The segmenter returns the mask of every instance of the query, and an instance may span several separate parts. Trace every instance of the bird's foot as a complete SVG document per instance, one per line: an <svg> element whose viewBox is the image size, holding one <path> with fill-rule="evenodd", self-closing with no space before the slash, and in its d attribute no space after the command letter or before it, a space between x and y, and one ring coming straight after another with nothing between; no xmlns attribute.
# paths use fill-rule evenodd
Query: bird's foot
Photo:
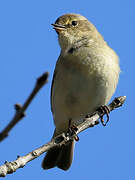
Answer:
<svg viewBox="0 0 135 180"><path fill-rule="evenodd" d="M105 126L106 126L109 121L109 115L110 111L108 107L109 106L103 105L102 105L96 110L99 112L102 125ZM107 118L106 123L103 118L104 114L106 114Z"/></svg>
<svg viewBox="0 0 135 180"><path fill-rule="evenodd" d="M70 118L69 123L69 127L67 133L68 134L71 136L75 135L74 136L75 141L79 141L79 138L77 134L76 134L78 129L75 125L71 125L71 121L72 121Z"/></svg>

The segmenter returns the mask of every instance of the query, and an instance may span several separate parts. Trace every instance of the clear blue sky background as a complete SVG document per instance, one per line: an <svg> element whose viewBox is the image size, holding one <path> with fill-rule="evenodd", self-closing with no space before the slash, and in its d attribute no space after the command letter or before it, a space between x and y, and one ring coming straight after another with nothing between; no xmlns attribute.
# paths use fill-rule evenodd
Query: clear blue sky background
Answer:
<svg viewBox="0 0 135 180"><path fill-rule="evenodd" d="M0 0L0 90L0 131L4 128L14 115L14 110L13 105L16 103L23 103L31 91L35 83L37 77L47 70L50 73L49 82L38 94L30 106L27 111L27 115L12 131L7 139L0 143L0 164L3 164L5 160L15 160L17 155L24 155L43 144L49 141L52 135L54 128L50 106L50 90L53 72L60 50L57 40L57 36L50 24L54 22L60 15L71 12L75 13L79 13L85 16L94 23L97 28L101 33L112 48L116 51L120 58L121 72L119 84L116 92L114 96L127 95L126 105L110 114L110 123L105 128L101 124L93 128L87 130L79 135L80 141L76 143L75 152L73 163L69 171L64 172L56 168L48 171L42 171L41 164L44 155L36 159L28 164L22 169L17 170L13 175L7 175L6 179L11 180L38 179L42 180L49 179L59 180L64 178L64 180L75 179L109 180L120 179L124 180L131 179L135 179L134 169L135 163L135 135L134 100L135 60L134 54L135 50L135 2L132 0L109 0L96 0L92 1L88 0L49 1L41 0Z"/></svg>

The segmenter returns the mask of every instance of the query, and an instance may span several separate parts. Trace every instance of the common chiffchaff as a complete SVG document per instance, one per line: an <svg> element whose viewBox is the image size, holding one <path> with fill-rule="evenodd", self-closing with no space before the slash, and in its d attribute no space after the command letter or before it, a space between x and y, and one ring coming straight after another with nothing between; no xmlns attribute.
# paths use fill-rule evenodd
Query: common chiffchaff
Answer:
<svg viewBox="0 0 135 180"><path fill-rule="evenodd" d="M51 95L51 104L54 122L56 127L53 137L61 133L66 131L69 127L69 120L73 124L78 124L83 117L88 113L92 113L101 105L106 105L109 101L113 94L116 88L118 82L120 70L119 64L118 57L114 51L109 47L95 27L95 26L84 17L80 15L76 14L65 14L57 19L53 26L57 33L59 42L61 48L61 52L57 62L55 70L52 84ZM62 147L53 149L48 151L41 166L45 169L56 167L66 170L69 168L72 162L73 153L74 141Z"/></svg>

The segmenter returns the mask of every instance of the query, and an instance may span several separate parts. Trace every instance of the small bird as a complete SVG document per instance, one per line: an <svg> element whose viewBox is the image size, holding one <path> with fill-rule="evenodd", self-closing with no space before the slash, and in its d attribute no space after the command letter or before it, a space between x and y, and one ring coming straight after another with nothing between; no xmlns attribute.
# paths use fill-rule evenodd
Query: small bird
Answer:
<svg viewBox="0 0 135 180"><path fill-rule="evenodd" d="M51 105L53 116L55 126L56 126L53 137L67 131L69 127L69 121L72 125L79 124L84 117L88 114L92 114L99 106L107 104L111 98L116 88L118 82L120 70L118 57L114 51L110 48L101 35L97 30L93 24L84 17L78 14L65 14L57 19L55 23L52 24L58 35L58 40L61 48L61 52L56 65L53 78L51 92ZM42 165L43 169L49 169L55 167L57 167L63 170L68 170L72 163L74 144L74 140L67 145L63 146L59 148L55 148L48 151L43 161Z"/></svg>

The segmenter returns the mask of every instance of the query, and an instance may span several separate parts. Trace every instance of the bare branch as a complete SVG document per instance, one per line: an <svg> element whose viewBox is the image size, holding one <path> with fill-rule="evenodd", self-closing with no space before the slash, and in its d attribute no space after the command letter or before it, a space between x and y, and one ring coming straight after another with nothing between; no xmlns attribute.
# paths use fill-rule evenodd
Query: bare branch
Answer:
<svg viewBox="0 0 135 180"><path fill-rule="evenodd" d="M25 115L25 111L28 107L36 95L43 86L47 83L48 73L49 72L45 72L44 74L37 79L35 86L32 91L23 105L17 104L15 104L15 108L16 112L12 120L11 121L0 134L0 141L4 140L8 135L9 131L22 119L26 114Z"/></svg>
<svg viewBox="0 0 135 180"><path fill-rule="evenodd" d="M0 166L0 177L4 177L8 174L15 172L18 168L22 168L23 167L30 161L31 161L52 148L57 147L64 145L75 138L77 134L78 134L86 129L95 125L99 124L99 123L98 119L100 118L100 114L97 110L91 117L86 116L86 117L82 123L76 127L76 132L74 133L63 133L60 135L51 140L50 142L40 147L24 156L20 157L17 157L17 160L11 162L7 162L7 160L4 165ZM110 111L111 111L121 106L122 106L126 99L126 96L121 96L119 97L114 99L111 104L107 106ZM101 114L104 115L105 113Z"/></svg>

